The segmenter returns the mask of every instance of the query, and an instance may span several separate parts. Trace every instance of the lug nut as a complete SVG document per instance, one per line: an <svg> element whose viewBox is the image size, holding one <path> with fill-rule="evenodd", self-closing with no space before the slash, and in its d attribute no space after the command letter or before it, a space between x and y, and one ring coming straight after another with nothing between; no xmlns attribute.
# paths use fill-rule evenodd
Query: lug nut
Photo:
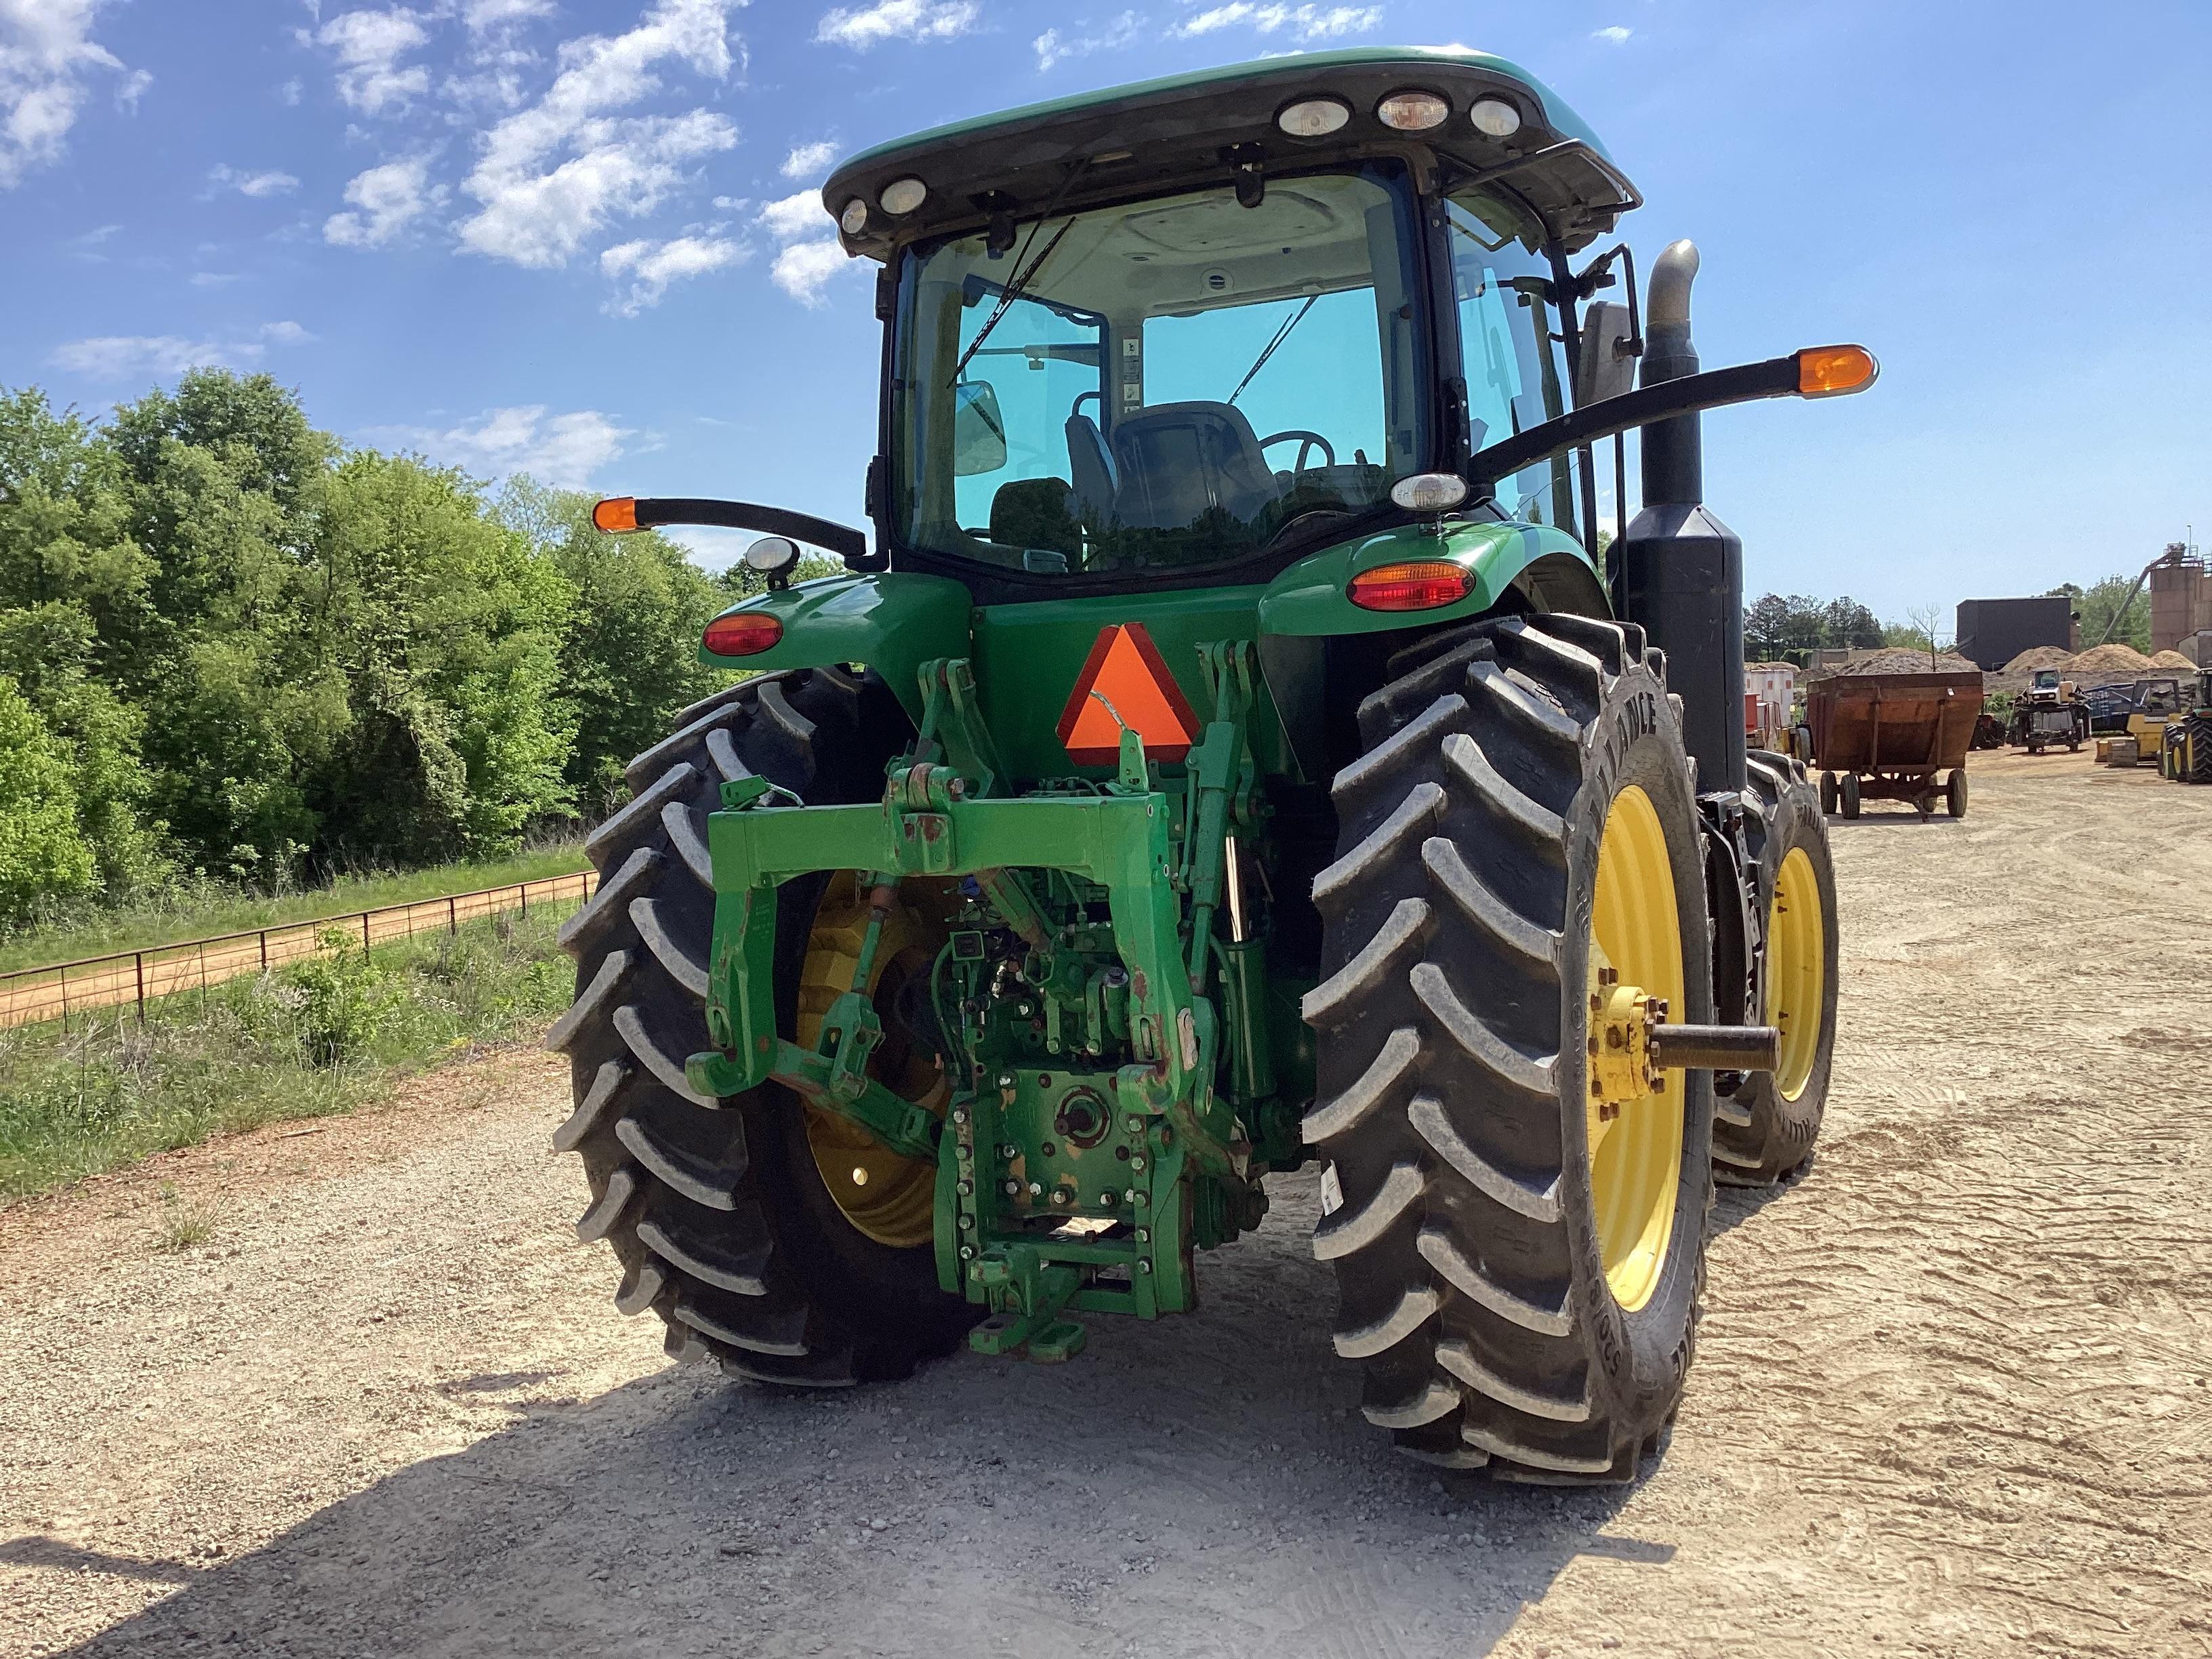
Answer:
<svg viewBox="0 0 2212 1659"><path fill-rule="evenodd" d="M1055 1188L1051 1199L1054 1205L1065 1206L1073 1202L1074 1194L1066 1188Z"/></svg>
<svg viewBox="0 0 2212 1659"><path fill-rule="evenodd" d="M1133 1155L1129 1161L1133 1170L1140 1171L1146 1168L1146 1161L1142 1155Z"/></svg>
<svg viewBox="0 0 2212 1659"><path fill-rule="evenodd" d="M1135 1230L1134 1235L1135 1242L1140 1245L1148 1244L1151 1240L1151 1235L1148 1228L1139 1227Z"/></svg>
<svg viewBox="0 0 2212 1659"><path fill-rule="evenodd" d="M1143 1275L1150 1275L1154 1272L1153 1265L1149 1259L1139 1259L1136 1265L1138 1272Z"/></svg>
<svg viewBox="0 0 2212 1659"><path fill-rule="evenodd" d="M956 1126L967 1124L968 1121L968 1111L963 1108L955 1108L951 1115L951 1121Z"/></svg>
<svg viewBox="0 0 2212 1659"><path fill-rule="evenodd" d="M961 1259L964 1261L972 1259L975 1253L974 1246L963 1243L959 1248L959 1255Z"/></svg>
<svg viewBox="0 0 2212 1659"><path fill-rule="evenodd" d="M972 1195L973 1190L973 1182L963 1178L956 1183L957 1194L963 1198Z"/></svg>
<svg viewBox="0 0 2212 1659"><path fill-rule="evenodd" d="M1098 1200L1100 1207L1109 1209L1115 1207L1118 1200L1116 1193L1112 1189L1108 1189L1101 1193Z"/></svg>
<svg viewBox="0 0 2212 1659"><path fill-rule="evenodd" d="M1003 1183L1003 1189L1008 1196L1019 1196L1023 1190L1021 1182L1018 1180L1009 1179Z"/></svg>
<svg viewBox="0 0 2212 1659"><path fill-rule="evenodd" d="M1042 1190L1041 1182L1032 1181L1028 1183L1028 1192L1030 1196L1034 1197L1042 1195Z"/></svg>
<svg viewBox="0 0 2212 1659"><path fill-rule="evenodd" d="M997 1079L999 1086L1002 1088L1011 1088L1015 1086L1016 1080L1013 1075L1010 1073L1001 1073Z"/></svg>

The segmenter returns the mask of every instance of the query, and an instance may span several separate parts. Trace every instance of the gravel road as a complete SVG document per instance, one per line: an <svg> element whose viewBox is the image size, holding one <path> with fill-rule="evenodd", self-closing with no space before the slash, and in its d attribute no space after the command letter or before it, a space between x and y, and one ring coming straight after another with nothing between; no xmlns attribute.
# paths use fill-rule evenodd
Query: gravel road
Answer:
<svg viewBox="0 0 2212 1659"><path fill-rule="evenodd" d="M1392 1455L1352 1409L1357 1382L1328 1349L1331 1283L1307 1251L1316 1183L1289 1180L1263 1232L1202 1261L1202 1311L1151 1327L1097 1320L1086 1355L1056 1369L959 1358L901 1385L826 1397L771 1398L665 1362L655 1331L613 1313L611 1259L572 1242L580 1177L545 1142L566 1109L562 1069L532 1053L505 1053L441 1072L386 1110L223 1142L0 1215L0 1654L444 1656L948 1655L1393 1656L2212 1654L2212 1589L2201 1535L2212 1508L2212 1215L2205 1064L2212 1048L2212 794L2059 756L1976 757L1972 817L1928 823L1879 808L1835 831L1847 935L1838 1077L1816 1164L1787 1190L1723 1195L1702 1349L1669 1454L1634 1488L1565 1493L1444 1481ZM163 1221L207 1220L204 1242L163 1249Z"/></svg>

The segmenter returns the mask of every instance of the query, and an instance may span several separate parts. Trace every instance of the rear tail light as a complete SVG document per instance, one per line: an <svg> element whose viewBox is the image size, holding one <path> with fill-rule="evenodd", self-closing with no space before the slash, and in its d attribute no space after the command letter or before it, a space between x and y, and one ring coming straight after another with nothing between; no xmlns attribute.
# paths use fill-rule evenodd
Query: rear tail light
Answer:
<svg viewBox="0 0 2212 1659"><path fill-rule="evenodd" d="M1347 592L1351 602L1360 608L1380 611L1413 611L1449 605L1467 597L1473 586L1469 572L1455 563L1442 561L1419 561L1383 565L1358 574L1352 579Z"/></svg>
<svg viewBox="0 0 2212 1659"><path fill-rule="evenodd" d="M760 612L741 611L718 617L708 623L702 636L706 651L717 655L739 657L758 654L767 651L780 642L783 629L781 620L774 616Z"/></svg>

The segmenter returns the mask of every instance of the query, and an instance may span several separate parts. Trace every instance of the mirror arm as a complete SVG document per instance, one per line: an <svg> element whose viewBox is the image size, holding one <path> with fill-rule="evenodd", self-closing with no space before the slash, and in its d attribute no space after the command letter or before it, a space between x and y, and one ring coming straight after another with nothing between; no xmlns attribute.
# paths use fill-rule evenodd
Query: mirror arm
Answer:
<svg viewBox="0 0 2212 1659"><path fill-rule="evenodd" d="M1795 355L1683 377L1639 388L1572 411L1479 451L1469 459L1468 476L1479 498L1492 494L1496 482L1562 451L1660 421L1715 407L1776 397L1801 395L1798 356Z"/></svg>
<svg viewBox="0 0 2212 1659"><path fill-rule="evenodd" d="M640 529L674 526L707 526L756 531L816 545L839 557L849 570L872 571L886 568L884 560L868 552L866 536L860 530L796 511L754 503L708 498L639 498L635 501L635 523Z"/></svg>

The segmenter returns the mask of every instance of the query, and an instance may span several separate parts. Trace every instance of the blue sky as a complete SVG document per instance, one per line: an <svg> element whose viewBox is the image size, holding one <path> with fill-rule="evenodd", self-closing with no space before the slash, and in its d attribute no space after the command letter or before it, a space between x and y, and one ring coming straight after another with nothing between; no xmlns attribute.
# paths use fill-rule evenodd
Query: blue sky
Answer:
<svg viewBox="0 0 2212 1659"><path fill-rule="evenodd" d="M1623 227L1645 259L1678 234L1701 244L1698 337L1707 367L1832 340L1863 340L1885 363L1874 392L1830 404L1763 404L1708 419L1708 498L1746 539L1749 587L1852 593L1884 613L2137 568L2191 521L2212 539L2212 339L2203 274L2212 264L2212 9L2197 1L2079 7L1918 0L1753 6L1701 0L1554 0L1516 5L1154 0L1135 7L964 0L422 0L396 5L281 0L0 0L0 379L96 411L201 361L268 370L301 390L313 418L352 441L418 449L489 477L522 466L556 482L632 493L733 494L856 521L872 428L878 337L863 271L837 258L811 192L836 156L919 128L1031 100L1267 53L1352 43L1465 42L1524 63L1591 121L1649 200Z"/></svg>

